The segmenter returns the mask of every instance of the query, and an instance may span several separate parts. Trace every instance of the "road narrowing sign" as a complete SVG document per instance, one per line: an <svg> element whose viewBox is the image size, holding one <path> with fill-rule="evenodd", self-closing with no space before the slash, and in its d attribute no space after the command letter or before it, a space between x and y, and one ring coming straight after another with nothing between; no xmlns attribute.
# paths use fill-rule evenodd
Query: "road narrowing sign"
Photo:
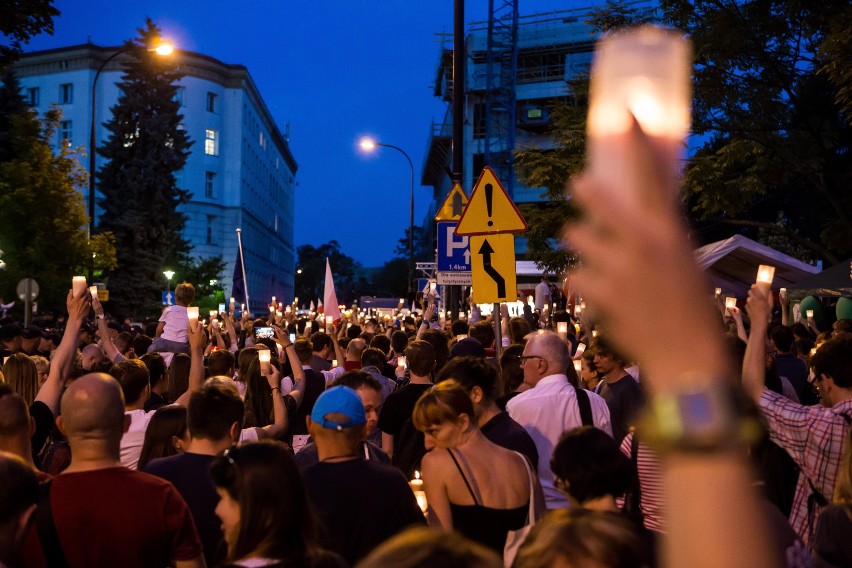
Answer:
<svg viewBox="0 0 852 568"><path fill-rule="evenodd" d="M486 166L483 170L474 188L468 203L463 212L456 229L456 235L463 236L526 232L527 224L490 167Z"/></svg>

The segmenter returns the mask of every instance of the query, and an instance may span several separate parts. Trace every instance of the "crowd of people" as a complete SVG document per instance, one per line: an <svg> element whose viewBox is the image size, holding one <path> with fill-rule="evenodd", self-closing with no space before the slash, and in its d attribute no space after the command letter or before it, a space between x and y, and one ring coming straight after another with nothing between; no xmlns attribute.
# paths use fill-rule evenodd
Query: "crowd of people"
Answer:
<svg viewBox="0 0 852 568"><path fill-rule="evenodd" d="M664 199L647 201L638 215L587 178L576 180L574 196L587 215L567 233L568 242L584 254L584 269L572 280L588 307L569 292L567 309L550 312L541 302L496 329L494 318L479 313L443 319L428 296L420 311L379 315L352 309L335 322L273 301L267 318L236 317L232 309L200 321L189 312L195 291L187 282L176 288L178 303L145 328L112 320L89 290L68 293L64 330L54 332L3 320L0 425L0 566L391 566L644 567L665 566L852 566L852 443L852 322L842 319L826 332L773 319L774 295L756 284L738 309L716 304L695 265L676 206ZM649 192L663 182L650 169L637 168L633 182ZM638 133L628 141L636 154L646 155L646 139Z"/></svg>

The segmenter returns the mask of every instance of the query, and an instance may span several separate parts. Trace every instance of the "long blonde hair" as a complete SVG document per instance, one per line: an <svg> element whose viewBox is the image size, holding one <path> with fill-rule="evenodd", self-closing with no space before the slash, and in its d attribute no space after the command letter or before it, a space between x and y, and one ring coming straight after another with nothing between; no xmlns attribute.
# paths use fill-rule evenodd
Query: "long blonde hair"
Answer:
<svg viewBox="0 0 852 568"><path fill-rule="evenodd" d="M2 368L2 373L6 381L16 393L20 394L28 406L34 402L38 389L38 371L35 363L28 355L21 353L15 353L8 358Z"/></svg>

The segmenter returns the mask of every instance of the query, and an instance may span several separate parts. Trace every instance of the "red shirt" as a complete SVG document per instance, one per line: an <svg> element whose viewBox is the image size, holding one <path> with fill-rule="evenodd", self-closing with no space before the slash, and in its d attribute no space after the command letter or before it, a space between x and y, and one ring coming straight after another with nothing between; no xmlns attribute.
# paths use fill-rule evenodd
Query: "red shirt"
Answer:
<svg viewBox="0 0 852 568"><path fill-rule="evenodd" d="M122 467L91 471L59 474L51 482L51 506L58 535L70 567L120 566L127 568L171 565L173 560L191 560L202 554L202 547L188 507L173 485L160 478ZM25 541L22 562L23 567L44 567L45 561L34 523Z"/></svg>

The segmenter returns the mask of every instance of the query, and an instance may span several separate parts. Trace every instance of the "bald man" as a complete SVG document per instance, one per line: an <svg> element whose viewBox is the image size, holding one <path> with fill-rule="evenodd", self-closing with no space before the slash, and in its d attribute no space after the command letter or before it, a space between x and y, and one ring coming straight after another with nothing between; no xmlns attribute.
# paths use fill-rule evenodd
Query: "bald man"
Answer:
<svg viewBox="0 0 852 568"><path fill-rule="evenodd" d="M568 507L567 499L554 487L554 480L550 465L553 449L564 431L585 425L596 426L612 436L609 408L601 397L591 392L578 390L575 386L578 382L567 345L556 333L542 330L529 335L520 361L524 377L524 382L532 388L512 398L507 404L507 410L511 418L523 426L534 440L538 454L538 473L548 509ZM584 424L580 407L581 398L588 399L582 403L590 407L591 423Z"/></svg>
<svg viewBox="0 0 852 568"><path fill-rule="evenodd" d="M189 511L183 499L171 484L159 478L123 467L120 461L120 443L125 425L124 401L119 383L107 374L96 373L83 376L68 387L61 400L61 413L56 423L69 440L72 456L71 465L51 482L50 494L51 508L60 546L70 566L113 566L134 567L174 565L183 568L205 566L200 542ZM37 545L24 553L24 566L51 566Z"/></svg>

